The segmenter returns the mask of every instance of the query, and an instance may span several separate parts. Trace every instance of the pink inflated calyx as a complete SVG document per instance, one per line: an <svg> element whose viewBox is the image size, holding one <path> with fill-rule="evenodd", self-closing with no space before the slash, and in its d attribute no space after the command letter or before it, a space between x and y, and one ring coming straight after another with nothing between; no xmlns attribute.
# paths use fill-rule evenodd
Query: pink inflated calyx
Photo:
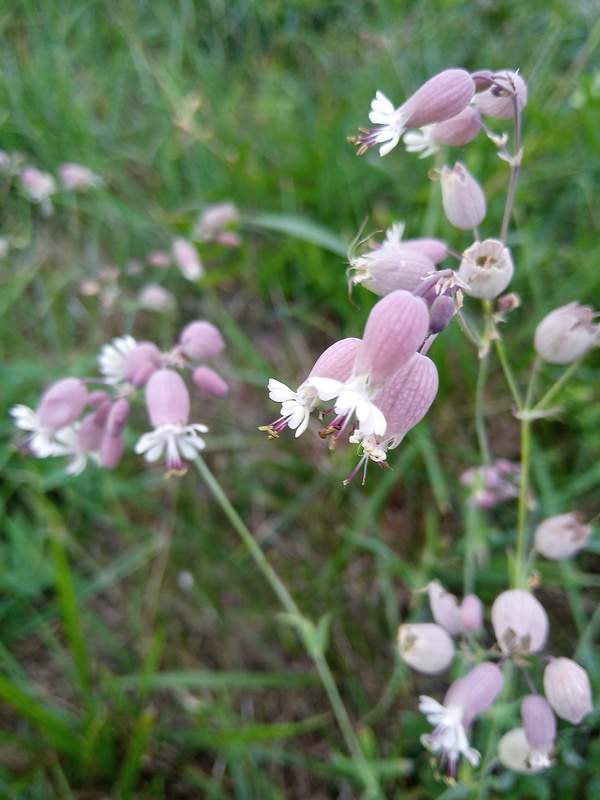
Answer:
<svg viewBox="0 0 600 800"><path fill-rule="evenodd" d="M188 390L181 376L175 371L168 369L160 369L153 373L146 386L145 397L148 413L151 422L155 429L165 425L173 425L184 426L188 424L190 409L190 399Z"/></svg>
<svg viewBox="0 0 600 800"><path fill-rule="evenodd" d="M500 648L504 654L517 658L537 652L543 648L547 640L549 629L549 619L541 603L529 592L517 589L505 591L497 597L492 606L491 616L493 628Z"/></svg>
<svg viewBox="0 0 600 800"><path fill-rule="evenodd" d="M381 299L373 308L367 320L364 331L361 345L358 349L353 367L354 376L367 375L370 384L374 387L380 386L404 364L413 355L423 342L428 331L429 317L426 305L423 300L403 290L398 290Z"/></svg>
<svg viewBox="0 0 600 800"><path fill-rule="evenodd" d="M42 397L37 411L40 424L46 429L55 431L73 423L79 418L88 401L88 391L84 383L77 378L67 377L53 384L46 390Z"/></svg>
<svg viewBox="0 0 600 800"><path fill-rule="evenodd" d="M440 181L442 193L442 201L445 214L449 222L455 227L462 230L476 229L486 217L487 203L482 187L461 162L457 162L452 169L444 165L440 173Z"/></svg>
<svg viewBox="0 0 600 800"><path fill-rule="evenodd" d="M470 102L475 92L475 84L469 73L462 69L448 69L434 76L424 84L400 107L399 111L406 118L405 129L412 128L419 128L428 124L441 122L454 116L464 109Z"/></svg>
<svg viewBox="0 0 600 800"><path fill-rule="evenodd" d="M217 372L206 366L201 366L194 369L192 373L192 379L198 387L215 397L221 398L226 396L230 390L226 382Z"/></svg>

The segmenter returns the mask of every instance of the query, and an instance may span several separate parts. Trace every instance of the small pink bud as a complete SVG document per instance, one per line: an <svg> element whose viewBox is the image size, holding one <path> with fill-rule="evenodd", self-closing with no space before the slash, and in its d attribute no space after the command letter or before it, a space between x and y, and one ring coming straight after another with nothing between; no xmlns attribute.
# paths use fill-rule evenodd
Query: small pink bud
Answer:
<svg viewBox="0 0 600 800"><path fill-rule="evenodd" d="M554 516L543 521L537 528L535 532L535 547L538 552L545 557L552 560L558 560L570 558L581 550L585 546L593 531L592 526L583 524L579 516L573 512Z"/></svg>
<svg viewBox="0 0 600 800"><path fill-rule="evenodd" d="M377 302L371 311L365 326L362 343L357 352L354 367L354 375L369 375L370 385L375 386L381 384L394 373L414 354L425 338L429 327L429 316L427 306L423 300L403 290L399 290L389 294Z"/></svg>
<svg viewBox="0 0 600 800"><path fill-rule="evenodd" d="M125 357L123 370L125 379L130 383L137 388L144 386L152 374L159 366L161 357L161 353L158 347L154 343L148 342L142 342L137 344L129 351Z"/></svg>
<svg viewBox="0 0 600 800"><path fill-rule="evenodd" d="M105 420L99 419L97 413L94 412L87 415L82 421L77 431L77 437L76 437L78 448L85 453L99 450L102 439L104 435L105 425Z"/></svg>
<svg viewBox="0 0 600 800"><path fill-rule="evenodd" d="M509 284L513 276L514 266L510 252L499 240L489 239L482 242L476 242L463 253L458 275L465 285L465 291L472 296L481 299L493 299L503 292Z"/></svg>
<svg viewBox="0 0 600 800"><path fill-rule="evenodd" d="M117 399L111 406L107 422L107 433L114 438L120 436L127 421L130 410L130 405L128 400L122 397Z"/></svg>
<svg viewBox="0 0 600 800"><path fill-rule="evenodd" d="M194 360L198 360L217 356L223 349L225 345L223 338L216 326L206 321L195 321L188 324L182 331L180 335L179 342L182 353L187 357Z"/></svg>
<svg viewBox="0 0 600 800"><path fill-rule="evenodd" d="M469 104L475 92L475 85L469 73L461 69L448 69L434 76L424 84L399 108L399 112L405 119L404 128L418 128L433 123L437 123L455 116Z"/></svg>
<svg viewBox="0 0 600 800"><path fill-rule="evenodd" d="M526 736L529 743L532 748L542 754L549 754L553 747L556 736L556 718L547 700L539 695L528 695L522 700L521 715Z"/></svg>
<svg viewBox="0 0 600 800"><path fill-rule="evenodd" d="M521 306L521 300L518 294L514 293L510 293L498 299L498 310L501 314L505 314L517 309Z"/></svg>
<svg viewBox="0 0 600 800"><path fill-rule="evenodd" d="M172 311L176 308L176 301L173 294L163 287L157 284L148 284L142 288L136 299L140 307L146 310L153 311L160 313L168 313Z"/></svg>
<svg viewBox="0 0 600 800"><path fill-rule="evenodd" d="M493 604L491 613L492 623L497 640L502 652L508 655L525 655L539 651L545 646L549 629L549 620L544 608L532 594L523 590L510 590L504 592L497 597Z"/></svg>
<svg viewBox="0 0 600 800"><path fill-rule="evenodd" d="M543 680L546 697L556 714L563 719L575 724L579 724L585 716L593 710L592 694L590 681L586 670L570 659L562 657L551 660L546 667Z"/></svg>
<svg viewBox="0 0 600 800"><path fill-rule="evenodd" d="M105 468L111 470L115 468L120 461L124 451L124 443L122 435L114 436L107 433L103 438L100 447L100 453L101 465Z"/></svg>
<svg viewBox="0 0 600 800"><path fill-rule="evenodd" d="M108 393L102 390L96 390L89 393L88 398L87 404L93 408L97 408L106 401L110 399Z"/></svg>
<svg viewBox="0 0 600 800"><path fill-rule="evenodd" d="M434 299L429 310L430 322L429 329L432 334L440 333L446 329L458 311L457 302L453 297L445 295L440 295Z"/></svg>
<svg viewBox="0 0 600 800"><path fill-rule="evenodd" d="M474 102L475 107L484 115L496 119L508 119L514 117L515 109L515 99L519 112L523 109L527 102L527 85L523 78L516 72L509 70L501 70L488 77L494 84L484 91L475 95Z"/></svg>
<svg viewBox="0 0 600 800"><path fill-rule="evenodd" d="M195 227L194 232L194 237L200 241L218 240L226 228L231 225L236 224L239 220L239 213L234 203L227 201L207 206L202 214Z"/></svg>
<svg viewBox="0 0 600 800"><path fill-rule="evenodd" d="M186 426L188 422L190 409L190 400L187 388L182 378L176 371L164 368L154 372L146 385L145 392L146 403L150 420L155 429L165 425L173 425Z"/></svg>
<svg viewBox="0 0 600 800"><path fill-rule="evenodd" d="M192 374L192 379L197 386L212 395L219 398L224 397L228 394L229 388L226 382L220 375L210 368L205 366L195 368Z"/></svg>
<svg viewBox="0 0 600 800"><path fill-rule="evenodd" d="M461 627L464 632L469 633L475 632L481 629L483 625L483 603L476 595L471 594L464 597L460 607L460 611Z"/></svg>
<svg viewBox="0 0 600 800"><path fill-rule="evenodd" d="M88 391L84 383L76 378L68 377L57 382L50 386L42 396L38 410L38 415L41 426L55 431L76 421L80 416L88 402Z"/></svg>
<svg viewBox="0 0 600 800"><path fill-rule="evenodd" d="M148 255L147 260L148 265L152 267L159 268L163 268L168 267L171 263L171 255L164 251L153 251Z"/></svg>
<svg viewBox="0 0 600 800"><path fill-rule="evenodd" d="M447 592L441 585L439 581L433 581L428 584L428 592L432 614L436 623L440 625L452 635L455 636L459 634L461 630L461 624L460 613L457 600L455 596Z"/></svg>
<svg viewBox="0 0 600 800"><path fill-rule="evenodd" d="M443 208L449 222L454 226L463 230L468 230L477 228L485 217L487 208L485 195L481 186L461 162L457 162L452 170L444 165L440 174Z"/></svg>
<svg viewBox="0 0 600 800"><path fill-rule="evenodd" d="M197 281L204 275L204 269L196 247L190 242L182 238L178 238L173 241L172 250L173 260L180 271L185 278L191 281Z"/></svg>
<svg viewBox="0 0 600 800"><path fill-rule="evenodd" d="M595 313L591 307L582 306L575 301L551 311L537 326L534 339L534 346L540 358L549 363L556 364L568 364L583 356L589 349L600 341L600 325L594 323Z"/></svg>
<svg viewBox="0 0 600 800"><path fill-rule="evenodd" d="M454 660L455 650L453 640L446 630L437 624L429 623L401 624L398 634L398 644L400 657L415 670L427 674L437 674L446 670Z"/></svg>

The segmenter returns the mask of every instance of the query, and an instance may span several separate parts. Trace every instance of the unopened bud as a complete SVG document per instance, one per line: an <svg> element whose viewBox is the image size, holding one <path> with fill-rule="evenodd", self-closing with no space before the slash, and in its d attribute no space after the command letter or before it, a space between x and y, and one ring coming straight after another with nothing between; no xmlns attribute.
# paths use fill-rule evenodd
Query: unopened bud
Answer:
<svg viewBox="0 0 600 800"><path fill-rule="evenodd" d="M195 321L188 324L182 331L180 335L179 342L182 353L188 358L196 360L217 356L223 349L225 345L222 335L216 327L211 323L207 321Z"/></svg>
<svg viewBox="0 0 600 800"><path fill-rule="evenodd" d="M204 275L204 269L200 257L196 248L192 243L183 238L179 238L174 240L172 247L172 253L174 262L184 277L191 281L197 281Z"/></svg>
<svg viewBox="0 0 600 800"><path fill-rule="evenodd" d="M557 715L563 719L575 724L579 724L585 716L593 710L591 684L586 670L570 659L563 657L551 660L545 668L543 681L545 694L548 701Z"/></svg>
<svg viewBox="0 0 600 800"><path fill-rule="evenodd" d="M576 302L572 302L551 312L538 324L534 338L534 347L540 358L549 363L556 364L568 364L583 356L589 349L600 341L600 325L594 323L595 313L591 307L583 306Z"/></svg>
<svg viewBox="0 0 600 800"><path fill-rule="evenodd" d="M144 386L154 371L158 368L161 357L161 353L158 347L152 342L142 342L135 345L131 351L125 356L124 365L124 376L127 381L137 388Z"/></svg>
<svg viewBox="0 0 600 800"><path fill-rule="evenodd" d="M145 394L145 399L150 420L155 429L165 425L187 425L189 419L190 401L188 390L181 376L175 371L168 369L159 369L153 373L146 385Z"/></svg>
<svg viewBox="0 0 600 800"><path fill-rule="evenodd" d="M192 374L192 379L197 386L212 395L219 398L224 397L228 394L229 388L224 379L213 370L206 366L200 366L195 369Z"/></svg>
<svg viewBox="0 0 600 800"><path fill-rule="evenodd" d="M458 229L467 230L477 228L485 217L487 208L485 195L481 186L461 162L457 162L453 168L443 167L440 174L443 208L449 222Z"/></svg>

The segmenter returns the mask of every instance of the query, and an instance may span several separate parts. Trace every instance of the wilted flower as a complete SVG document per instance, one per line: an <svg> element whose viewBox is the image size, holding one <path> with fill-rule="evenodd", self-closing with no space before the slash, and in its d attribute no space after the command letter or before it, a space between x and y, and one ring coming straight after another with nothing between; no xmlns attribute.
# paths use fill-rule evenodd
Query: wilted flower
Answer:
<svg viewBox="0 0 600 800"><path fill-rule="evenodd" d="M500 241L493 239L488 239L482 242L476 242L464 251L458 273L459 277L464 283L466 292L474 297L482 299L493 299L503 292L509 284L513 276L514 266L510 252Z"/></svg>
<svg viewBox="0 0 600 800"><path fill-rule="evenodd" d="M534 338L534 346L537 353L544 361L554 364L568 364L579 358L600 341L600 325L593 323L597 315L591 307L582 306L575 301L551 311L537 326Z"/></svg>
<svg viewBox="0 0 600 800"><path fill-rule="evenodd" d="M494 83L488 89L475 95L473 102L476 108L484 115L492 118L501 119L513 118L515 111L515 102L520 113L526 104L528 92L526 83L519 73L511 70L499 70L490 76L490 81Z"/></svg>
<svg viewBox="0 0 600 800"><path fill-rule="evenodd" d="M400 626L398 633L398 645L400 657L416 671L426 674L438 674L448 669L454 659L455 653L454 643L450 635L442 626L432 623L408 623Z"/></svg>
<svg viewBox="0 0 600 800"><path fill-rule="evenodd" d="M74 163L63 163L58 168L59 177L64 188L68 191L76 191L92 187L97 187L102 186L103 182L99 176L86 166Z"/></svg>
<svg viewBox="0 0 600 800"><path fill-rule="evenodd" d="M412 292L417 288L425 277L435 270L435 264L431 257L421 252L421 247L426 250L428 241L432 243L428 248L432 251L436 248L444 251L443 258L448 253L447 246L439 240L418 240L416 245L411 246L411 240L401 241L403 226L397 223L387 231L385 240L358 256L350 258L349 281L351 285L362 285L381 297L399 289L403 289Z"/></svg>
<svg viewBox="0 0 600 800"><path fill-rule="evenodd" d="M497 641L503 653L514 657L526 656L542 649L546 642L549 630L549 622L547 614L540 602L529 592L517 589L505 591L496 598L492 606L491 614L492 624Z"/></svg>
<svg viewBox="0 0 600 800"><path fill-rule="evenodd" d="M586 544L593 531L592 525L584 525L579 515L574 513L568 513L551 517L540 523L535 532L535 548L540 554L549 559L558 560L569 558L579 552Z"/></svg>
<svg viewBox="0 0 600 800"><path fill-rule="evenodd" d="M439 174L442 193L442 200L444 211L449 222L454 226L463 230L476 229L486 216L487 207L485 195L481 186L461 162L457 162L452 169L444 166Z"/></svg>
<svg viewBox="0 0 600 800"><path fill-rule="evenodd" d="M593 710L592 691L589 677L585 669L569 658L561 657L552 659L545 668L543 680L545 695L554 712L563 719L575 724L579 724L585 716Z"/></svg>
<svg viewBox="0 0 600 800"><path fill-rule="evenodd" d="M144 454L146 460L150 462L158 461L166 447L166 463L168 472L182 472L182 459L193 460L199 451L205 448L205 443L199 434L208 432L208 428L202 424L189 424L190 399L188 391L183 380L177 372L169 369L159 369L153 373L146 385L145 394L147 409L154 430L143 435L134 447L136 454Z"/></svg>
<svg viewBox="0 0 600 800"><path fill-rule="evenodd" d="M468 106L456 115L442 122L406 132L403 139L407 152L420 152L419 158L425 158L437 152L441 146L464 146L473 140L481 129L482 122L480 112L472 106Z"/></svg>
<svg viewBox="0 0 600 800"><path fill-rule="evenodd" d="M172 253L175 264L186 279L192 281L197 281L204 275L204 269L200 257L196 248L192 243L183 238L176 238L172 245Z"/></svg>
<svg viewBox="0 0 600 800"><path fill-rule="evenodd" d="M455 775L457 763L461 755L467 758L473 766L477 766L481 757L477 750L469 746L467 731L474 719L489 707L499 695L503 685L503 674L499 666L488 662L484 662L453 683L446 694L443 705L430 697L420 696L419 710L426 715L428 722L434 726L434 730L431 734L421 737L421 742L434 753L441 753L441 768L447 764L451 776Z"/></svg>
<svg viewBox="0 0 600 800"><path fill-rule="evenodd" d="M380 156L385 155L395 147L404 131L443 121L456 115L468 105L475 91L475 84L468 73L461 69L448 69L430 79L401 106L396 109L392 103L383 93L378 91L371 105L370 121L378 127L370 129L361 129L361 135L349 140L358 146L358 155L362 155L369 148L380 144Z"/></svg>

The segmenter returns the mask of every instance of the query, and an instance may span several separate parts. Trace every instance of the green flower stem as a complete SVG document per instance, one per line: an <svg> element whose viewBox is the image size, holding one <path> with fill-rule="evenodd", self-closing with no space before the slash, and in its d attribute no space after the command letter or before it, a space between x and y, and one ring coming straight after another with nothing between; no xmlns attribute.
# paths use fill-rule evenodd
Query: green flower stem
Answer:
<svg viewBox="0 0 600 800"><path fill-rule="evenodd" d="M508 385L514 400L517 410L522 411L522 403L523 403L519 387L508 361L503 343L500 338L495 338L495 348L505 376Z"/></svg>
<svg viewBox="0 0 600 800"><path fill-rule="evenodd" d="M534 407L532 411L541 411L546 409L553 398L562 388L566 384L581 362L582 358L572 362L562 375L550 388L537 403Z"/></svg>
<svg viewBox="0 0 600 800"><path fill-rule="evenodd" d="M521 422L521 472L518 508L517 543L511 589L526 589L527 577L528 518L529 484L531 457L531 420L525 417Z"/></svg>
<svg viewBox="0 0 600 800"><path fill-rule="evenodd" d="M290 617L296 619L301 630L314 630L314 624L303 615L286 587L268 561L261 548L229 500L226 494L202 457L197 456L195 463L199 473L223 512L242 541L261 572L277 596L282 606ZM347 746L358 767L365 787L368 800L382 800L383 794L377 778L363 752L322 649L317 646L309 646L306 638L302 636L303 643L316 668Z"/></svg>
<svg viewBox="0 0 600 800"><path fill-rule="evenodd" d="M491 454L485 421L484 394L489 355L487 353L480 358L477 377L475 400L475 419L478 442L484 465L488 468L492 462Z"/></svg>

